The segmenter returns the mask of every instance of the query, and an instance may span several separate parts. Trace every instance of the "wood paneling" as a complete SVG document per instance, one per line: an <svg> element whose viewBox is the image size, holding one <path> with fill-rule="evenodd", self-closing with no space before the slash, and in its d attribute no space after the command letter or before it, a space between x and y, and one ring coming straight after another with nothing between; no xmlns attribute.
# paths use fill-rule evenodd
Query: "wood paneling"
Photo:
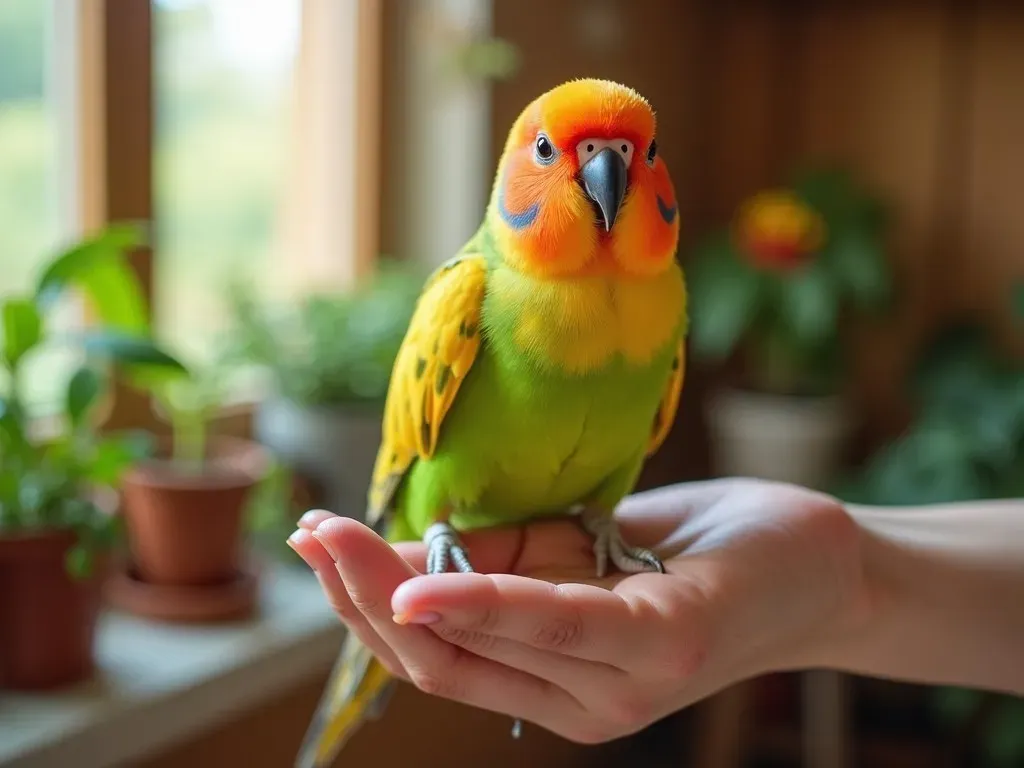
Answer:
<svg viewBox="0 0 1024 768"><path fill-rule="evenodd" d="M901 385L917 344L941 306L940 285L942 272L949 259L948 246L955 237L955 222L944 217L959 179L949 180L950 139L954 138L948 110L956 83L952 69L956 53L953 14L939 3L878 5L848 4L815 7L797 21L800 27L799 107L792 120L798 159L838 159L889 201L896 219L890 242L890 254L901 292L893 315L878 322L862 322L853 335L851 388L876 439L900 425L907 416Z"/></svg>
<svg viewBox="0 0 1024 768"><path fill-rule="evenodd" d="M1006 309L1007 292L1014 281L1024 280L1024 206L1021 189L1024 182L1024 7L1000 3L990 3L982 6L972 32L972 58L969 72L970 100L965 189L965 235L956 259L951 265L947 289L954 308L988 316L1011 339L1011 319ZM1024 344L1018 332L1012 335L1017 351L1024 353Z"/></svg>
<svg viewBox="0 0 1024 768"><path fill-rule="evenodd" d="M705 17L706 38L704 76L709 84L690 119L706 122L712 138L700 160L704 165L705 181L698 192L704 200L698 209L703 215L695 224L704 227L707 221L728 221L739 203L754 189L775 185L785 172L791 140L792 97L790 72L793 55L793 27L787 14L781 13L770 3L724 3L715 5Z"/></svg>

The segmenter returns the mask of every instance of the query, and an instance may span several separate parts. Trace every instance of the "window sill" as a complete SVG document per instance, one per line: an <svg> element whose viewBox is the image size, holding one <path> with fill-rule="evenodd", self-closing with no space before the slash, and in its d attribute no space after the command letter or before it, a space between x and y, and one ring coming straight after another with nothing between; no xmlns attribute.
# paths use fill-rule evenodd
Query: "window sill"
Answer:
<svg viewBox="0 0 1024 768"><path fill-rule="evenodd" d="M248 623L222 626L187 627L158 624L111 612L102 618L97 638L99 669L96 680L61 693L36 695L0 693L0 765L4 768L44 768L61 764L90 768L129 764L178 744L243 711L283 693L320 671L326 675L339 649L344 631L326 602L314 577L300 568L277 565L264 572L260 616Z"/></svg>

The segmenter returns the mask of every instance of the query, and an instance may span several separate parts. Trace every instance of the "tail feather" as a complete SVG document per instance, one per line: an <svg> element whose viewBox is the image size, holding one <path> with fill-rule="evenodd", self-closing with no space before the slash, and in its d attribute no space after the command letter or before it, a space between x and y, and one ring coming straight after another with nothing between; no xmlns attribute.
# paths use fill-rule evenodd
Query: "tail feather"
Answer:
<svg viewBox="0 0 1024 768"><path fill-rule="evenodd" d="M328 768L346 743L365 720L380 717L396 683L367 648L351 633L346 638L342 649L300 748L294 768Z"/></svg>

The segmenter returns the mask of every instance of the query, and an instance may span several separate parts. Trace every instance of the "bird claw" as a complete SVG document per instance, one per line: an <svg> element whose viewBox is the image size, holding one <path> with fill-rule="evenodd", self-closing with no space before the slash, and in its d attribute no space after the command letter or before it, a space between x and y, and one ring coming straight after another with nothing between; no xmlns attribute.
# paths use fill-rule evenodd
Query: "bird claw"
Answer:
<svg viewBox="0 0 1024 768"><path fill-rule="evenodd" d="M582 511L580 518L582 526L595 539L593 549L596 561L597 578L604 578L607 574L609 559L618 570L626 573L656 572L665 573L665 569L661 560L650 550L629 545L622 538L617 524L613 516L601 508L587 508Z"/></svg>
<svg viewBox="0 0 1024 768"><path fill-rule="evenodd" d="M423 541L427 548L427 574L445 573L448 569L449 563L453 564L458 572L467 573L474 571L469 561L466 549L456 531L446 522L437 522L430 526L424 534Z"/></svg>

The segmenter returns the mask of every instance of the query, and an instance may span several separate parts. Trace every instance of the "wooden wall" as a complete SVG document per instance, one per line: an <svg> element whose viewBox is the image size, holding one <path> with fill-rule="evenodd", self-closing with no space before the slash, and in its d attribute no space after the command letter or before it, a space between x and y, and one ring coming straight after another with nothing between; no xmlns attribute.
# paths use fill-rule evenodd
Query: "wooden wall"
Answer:
<svg viewBox="0 0 1024 768"><path fill-rule="evenodd" d="M760 188L782 182L793 163L816 158L847 160L865 181L888 197L898 216L890 250L903 292L893 316L880 323L865 323L851 331L851 394L863 409L866 445L899 431L910 414L900 381L925 333L951 311L981 313L1004 331L1010 328L1003 306L1010 281L1024 276L1024 202L1018 189L1024 172L1024 5L992 2L732 2L720 0L495 0L495 32L521 46L524 67L513 81L495 86L493 138L496 154L515 115L535 95L569 77L608 76L636 87L656 105L659 122L659 150L671 166L681 200L683 263L695 235L724 223L741 199ZM708 471L701 402L710 382L708 373L694 370L688 381L681 412L669 446L648 474L647 482L696 476ZM605 14L613 33L609 38L586 30Z"/></svg>

